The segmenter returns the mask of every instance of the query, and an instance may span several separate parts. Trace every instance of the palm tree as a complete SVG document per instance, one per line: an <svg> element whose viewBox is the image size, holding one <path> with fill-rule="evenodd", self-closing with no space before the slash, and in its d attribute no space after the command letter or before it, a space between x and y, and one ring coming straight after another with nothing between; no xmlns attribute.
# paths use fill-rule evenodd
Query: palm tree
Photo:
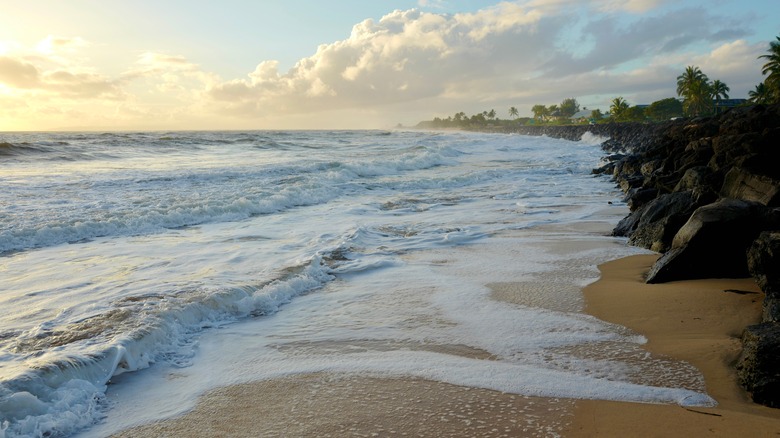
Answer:
<svg viewBox="0 0 780 438"><path fill-rule="evenodd" d="M687 66L683 74L677 77L677 92L678 96L685 97L692 85L699 82L708 80L707 76L696 66Z"/></svg>
<svg viewBox="0 0 780 438"><path fill-rule="evenodd" d="M610 108L610 113L612 118L616 120L621 120L624 116L629 107L628 102L622 97L617 97L613 99Z"/></svg>
<svg viewBox="0 0 780 438"><path fill-rule="evenodd" d="M511 108L510 106L509 113L510 117L516 118L519 117L519 113L516 107L512 106Z"/></svg>
<svg viewBox="0 0 780 438"><path fill-rule="evenodd" d="M713 94L709 83L705 81L701 81L691 84L688 90L688 94L683 101L683 109L685 114L696 116L704 115L711 112L713 108Z"/></svg>
<svg viewBox="0 0 780 438"><path fill-rule="evenodd" d="M767 59L767 61L762 67L762 74L767 76L764 83L769 92L771 101L766 103L780 102L780 36L776 37L777 41L770 42L770 47L767 54L759 56L759 58Z"/></svg>
<svg viewBox="0 0 780 438"><path fill-rule="evenodd" d="M714 80L710 85L710 87L712 94L715 99L715 105L718 112L720 112L720 106L721 98L725 99L729 99L728 93L730 89L727 85L719 80Z"/></svg>
<svg viewBox="0 0 780 438"><path fill-rule="evenodd" d="M545 105L537 104L532 107L532 111L534 115L535 118L541 120L539 121L544 121L545 118L548 114L548 110L546 106Z"/></svg>
<svg viewBox="0 0 780 438"><path fill-rule="evenodd" d="M755 86L755 89L748 92L749 101L753 103L760 104L766 104L770 102L771 96L769 90L763 82Z"/></svg>
<svg viewBox="0 0 780 438"><path fill-rule="evenodd" d="M686 114L696 116L706 113L712 106L712 91L707 77L698 67L688 66L682 75L677 77L677 95L684 97L683 107Z"/></svg>

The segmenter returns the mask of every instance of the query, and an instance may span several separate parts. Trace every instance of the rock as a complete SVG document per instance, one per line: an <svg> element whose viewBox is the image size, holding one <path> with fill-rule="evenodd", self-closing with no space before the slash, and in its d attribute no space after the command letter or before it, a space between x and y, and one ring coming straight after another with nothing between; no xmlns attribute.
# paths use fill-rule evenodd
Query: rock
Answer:
<svg viewBox="0 0 780 438"><path fill-rule="evenodd" d="M630 237L630 244L650 249L659 252L666 252L671 246L672 240L677 232L686 222L690 216L699 205L692 191L681 192L661 195L649 202L639 215L639 220Z"/></svg>
<svg viewBox="0 0 780 438"><path fill-rule="evenodd" d="M749 276L746 253L748 248L767 225L766 207L754 202L730 199L723 199L714 203L698 208L676 234L672 242L671 249L654 264L647 276L647 283L659 283L678 280L704 278L739 278Z"/></svg>
<svg viewBox="0 0 780 438"><path fill-rule="evenodd" d="M749 154L755 153L758 148L757 143L761 141L760 134L753 132L719 136L713 140L712 145L714 154L708 163L709 167L716 171L723 170L728 170L736 161L739 158Z"/></svg>
<svg viewBox="0 0 780 438"><path fill-rule="evenodd" d="M760 232L780 229L780 150L777 140L780 136L780 105L765 106L756 105L733 109L709 118L686 119L642 128L636 126L626 127L625 133L614 135L602 146L606 152L624 152L628 155L604 172L612 170L614 179L624 191L631 213L618 224L612 234L630 237L630 243L666 253L654 265L646 279L650 283L696 278L719 277L744 277L751 273L765 293L763 324L747 328L743 339L744 349L738 366L740 383L748 389L756 402L780 408L780 287L777 279L780 275L778 262L780 231Z"/></svg>
<svg viewBox="0 0 780 438"><path fill-rule="evenodd" d="M754 173L740 167L733 167L726 175L720 192L721 196L758 202L764 205L775 206L780 205L780 181L767 176Z"/></svg>
<svg viewBox="0 0 780 438"><path fill-rule="evenodd" d="M653 160L642 163L640 167L640 174L646 177L653 175L656 172L662 167L663 163L661 160Z"/></svg>
<svg viewBox="0 0 780 438"><path fill-rule="evenodd" d="M636 155L629 155L617 161L615 167L613 176L617 179L621 177L641 177L640 171L642 164L642 160L640 156Z"/></svg>
<svg viewBox="0 0 780 438"><path fill-rule="evenodd" d="M624 218L620 221L613 230L612 235L619 237L630 237L637 227L642 215L649 205L646 204L641 206L635 211Z"/></svg>
<svg viewBox="0 0 780 438"><path fill-rule="evenodd" d="M743 349L736 366L739 383L750 393L754 402L773 407L780 407L780 323L774 322L767 322L747 327L742 336Z"/></svg>
<svg viewBox="0 0 780 438"><path fill-rule="evenodd" d="M659 194L659 190L655 188L637 188L628 191L626 199L627 204L630 210L634 211L644 205L656 198Z"/></svg>
<svg viewBox="0 0 780 438"><path fill-rule="evenodd" d="M780 106L774 105L769 107L762 105L755 105L753 106L735 108L725 113L719 131L721 135L732 134L738 134L746 132L760 132L767 127L776 126L777 119L780 118Z"/></svg>
<svg viewBox="0 0 780 438"><path fill-rule="evenodd" d="M676 173L683 175L686 170L693 167L707 165L713 156L712 139L710 138L705 139L693 142L687 145L683 151L678 148L670 153L666 160L665 168L671 169Z"/></svg>
<svg viewBox="0 0 780 438"><path fill-rule="evenodd" d="M645 179L641 176L637 175L633 176L623 177L618 179L618 187L620 187L623 192L628 192L630 189L642 187Z"/></svg>
<svg viewBox="0 0 780 438"><path fill-rule="evenodd" d="M770 290L774 292L780 293L780 231L766 231L761 233L749 248L747 256L749 270L751 274L756 281L758 286L764 291Z"/></svg>
<svg viewBox="0 0 780 438"><path fill-rule="evenodd" d="M748 250L747 255L748 269L758 285L765 293L763 317L763 321L780 321L780 231L769 231L761 233Z"/></svg>
<svg viewBox="0 0 780 438"><path fill-rule="evenodd" d="M608 162L608 163L601 166L597 168L594 168L591 173L595 175L609 174L613 174L616 164L615 162Z"/></svg>
<svg viewBox="0 0 780 438"><path fill-rule="evenodd" d="M682 177L677 183L673 190L675 192L690 190L706 190L712 187L717 183L715 179L714 172L706 166L696 166L686 170Z"/></svg>

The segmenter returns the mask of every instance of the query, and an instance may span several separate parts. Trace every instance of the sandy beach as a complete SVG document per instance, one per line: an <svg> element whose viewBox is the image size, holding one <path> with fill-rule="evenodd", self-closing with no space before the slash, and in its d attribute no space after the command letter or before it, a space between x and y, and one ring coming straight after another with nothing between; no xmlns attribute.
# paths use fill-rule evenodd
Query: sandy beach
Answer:
<svg viewBox="0 0 780 438"><path fill-rule="evenodd" d="M128 430L115 437L207 436L471 436L498 437L531 436L746 436L759 437L780 435L780 411L753 404L736 383L732 365L740 350L739 336L743 327L758 321L762 295L751 279L683 281L660 285L645 285L641 278L657 256L643 255L612 261L601 266L602 279L585 289L586 311L601 319L623 325L648 337L645 347L651 354L687 361L697 367L704 375L708 393L719 402L717 407L699 408L604 401L532 398L417 379L391 379L368 376L313 374L222 388L203 396L195 409L181 417ZM511 288L504 286L500 293L511 296Z"/></svg>
<svg viewBox="0 0 780 438"><path fill-rule="evenodd" d="M601 319L623 325L645 335L649 339L645 348L654 353L669 356L689 362L703 372L708 393L719 402L717 407L688 409L679 406L638 404L597 401L577 401L572 424L565 431L564 436L740 436L763 437L780 435L780 410L767 408L753 403L737 384L733 365L741 351L740 336L745 326L759 322L763 296L752 279L715 279L673 282L659 285L647 285L641 279L657 257L652 255L629 257L600 266L602 278L584 290L587 312Z"/></svg>

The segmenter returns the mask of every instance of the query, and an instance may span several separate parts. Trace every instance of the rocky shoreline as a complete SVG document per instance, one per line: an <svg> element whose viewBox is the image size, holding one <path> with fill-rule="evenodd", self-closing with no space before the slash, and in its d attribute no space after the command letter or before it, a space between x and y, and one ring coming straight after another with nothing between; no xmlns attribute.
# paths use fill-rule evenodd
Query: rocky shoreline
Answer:
<svg viewBox="0 0 780 438"><path fill-rule="evenodd" d="M734 108L713 117L677 120L656 124L631 123L570 126L526 126L494 131L530 135L540 135L577 141L587 132L610 139L602 144L610 162L593 173L611 175L624 193L631 212L614 230L614 235L628 237L631 244L663 253L647 275L647 283L706 278L738 278L752 276L765 294L762 323L746 327L742 338L743 352L736 365L739 382L751 395L754 402L780 408L780 105Z"/></svg>

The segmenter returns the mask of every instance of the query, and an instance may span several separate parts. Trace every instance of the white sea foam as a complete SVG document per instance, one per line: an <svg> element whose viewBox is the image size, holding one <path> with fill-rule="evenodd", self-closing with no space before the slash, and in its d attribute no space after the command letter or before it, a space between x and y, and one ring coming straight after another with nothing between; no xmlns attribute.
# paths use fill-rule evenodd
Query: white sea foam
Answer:
<svg viewBox="0 0 780 438"><path fill-rule="evenodd" d="M109 380L126 372L141 370L160 360L177 367L189 366L193 351L192 337L206 327L218 325L251 315L270 315L299 294L316 289L332 279L317 259L297 274L274 281L262 287L244 287L185 299L130 321L134 327L127 327L127 332L113 336L98 347L86 345L67 358L53 351L38 358L40 364L49 364L37 369L24 370L19 365L5 371L0 394L0 422L9 424L5 432L8 437L20 436L45 435L52 429L66 435L70 434L102 417L104 408L100 403ZM14 370L20 373L13 377Z"/></svg>
<svg viewBox="0 0 780 438"><path fill-rule="evenodd" d="M580 142L587 144L594 145L599 145L610 139L607 137L594 134L589 131L584 133L581 137Z"/></svg>

